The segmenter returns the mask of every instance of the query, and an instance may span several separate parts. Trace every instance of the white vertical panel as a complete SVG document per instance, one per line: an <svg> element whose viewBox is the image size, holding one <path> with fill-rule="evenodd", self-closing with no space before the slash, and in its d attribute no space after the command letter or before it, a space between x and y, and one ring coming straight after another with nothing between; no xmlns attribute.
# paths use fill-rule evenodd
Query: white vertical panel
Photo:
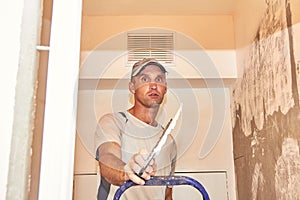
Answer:
<svg viewBox="0 0 300 200"><path fill-rule="evenodd" d="M7 183L8 179L9 161L10 152L11 148L11 144L13 121L15 98L16 79L18 70L19 59L20 51L20 45L21 25L24 3L22 0L12 0L10 1L1 1L0 11L1 15L0 20L1 27L2 27L0 35L0 53L1 57L0 78L0 89L1 93L0 110L0 180L0 199L6 199Z"/></svg>
<svg viewBox="0 0 300 200"><path fill-rule="evenodd" d="M82 0L72 0L54 1L53 6L49 59L48 68L47 87L46 96L45 115L41 165L41 173L39 193L39 199L44 200L67 200L72 198L74 154L76 125L77 95L79 64L81 21Z"/></svg>

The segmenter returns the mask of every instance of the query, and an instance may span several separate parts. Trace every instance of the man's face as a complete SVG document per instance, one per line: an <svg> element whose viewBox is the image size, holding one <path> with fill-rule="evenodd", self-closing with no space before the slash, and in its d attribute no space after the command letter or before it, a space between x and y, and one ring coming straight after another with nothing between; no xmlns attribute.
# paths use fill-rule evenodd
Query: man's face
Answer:
<svg viewBox="0 0 300 200"><path fill-rule="evenodd" d="M163 73L159 67L155 65L148 65L144 70L140 72L137 76L133 77L132 81L130 82L129 87L130 91L134 94L136 103L142 104L144 106L150 108L150 107L159 106L162 102L165 94L167 90L166 85L166 77L165 73Z"/></svg>

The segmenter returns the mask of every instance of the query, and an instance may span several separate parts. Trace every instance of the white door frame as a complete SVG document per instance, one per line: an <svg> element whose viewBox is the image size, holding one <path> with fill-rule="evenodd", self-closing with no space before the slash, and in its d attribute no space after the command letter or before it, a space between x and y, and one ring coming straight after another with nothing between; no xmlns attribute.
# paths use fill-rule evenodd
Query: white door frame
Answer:
<svg viewBox="0 0 300 200"><path fill-rule="evenodd" d="M76 123L77 101L79 70L81 22L82 14L82 0L71 0L57 1L53 0L53 6L50 45L47 80L46 97L44 125L42 151L40 179L39 192L39 199L44 200L65 200L72 199L75 139L76 131Z"/></svg>

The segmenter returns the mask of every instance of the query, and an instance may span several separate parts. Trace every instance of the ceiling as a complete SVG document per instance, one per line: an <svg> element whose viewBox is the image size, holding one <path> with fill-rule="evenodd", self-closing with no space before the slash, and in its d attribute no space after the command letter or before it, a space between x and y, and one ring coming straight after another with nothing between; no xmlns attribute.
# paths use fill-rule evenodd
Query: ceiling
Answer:
<svg viewBox="0 0 300 200"><path fill-rule="evenodd" d="M233 14L235 6L235 0L182 0L184 1L176 0L83 0L83 15L94 16L125 15L189 15L218 14Z"/></svg>

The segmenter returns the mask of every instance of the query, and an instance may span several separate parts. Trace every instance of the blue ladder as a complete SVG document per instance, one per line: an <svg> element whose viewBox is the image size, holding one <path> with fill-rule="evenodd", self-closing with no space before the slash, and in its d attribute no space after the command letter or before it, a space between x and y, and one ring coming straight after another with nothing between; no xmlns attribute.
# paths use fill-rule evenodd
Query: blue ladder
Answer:
<svg viewBox="0 0 300 200"><path fill-rule="evenodd" d="M189 185L194 187L195 188L202 194L203 200L210 200L209 196L207 192L203 186L196 180L192 178L184 176L155 176L150 178L150 179L146 181L144 186L168 186L185 185ZM114 196L114 200L119 200L122 194L128 189L133 186L136 186L136 184L129 180L122 185L118 188Z"/></svg>

